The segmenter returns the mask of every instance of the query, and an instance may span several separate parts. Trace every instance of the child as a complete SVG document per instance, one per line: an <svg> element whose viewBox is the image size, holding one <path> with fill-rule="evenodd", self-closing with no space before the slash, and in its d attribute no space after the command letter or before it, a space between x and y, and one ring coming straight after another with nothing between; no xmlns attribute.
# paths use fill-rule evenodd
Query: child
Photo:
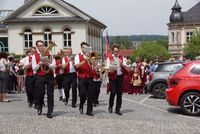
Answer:
<svg viewBox="0 0 200 134"><path fill-rule="evenodd" d="M134 70L134 72L132 76L131 82L133 87L133 94L134 92L137 96L137 93L140 94L142 90L142 82L137 69L136 67Z"/></svg>

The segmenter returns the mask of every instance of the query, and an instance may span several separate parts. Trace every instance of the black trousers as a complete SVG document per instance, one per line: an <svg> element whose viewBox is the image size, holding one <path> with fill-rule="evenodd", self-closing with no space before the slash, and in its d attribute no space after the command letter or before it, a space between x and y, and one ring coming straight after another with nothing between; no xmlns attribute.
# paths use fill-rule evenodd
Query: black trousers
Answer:
<svg viewBox="0 0 200 134"><path fill-rule="evenodd" d="M114 103L114 100L116 94L117 96L116 102L116 106L115 110L118 111L120 110L122 103L122 96L123 88L122 90L123 84L123 75L119 75L118 77L117 75L117 78L113 80L109 78L110 90L109 106L109 107L113 107Z"/></svg>
<svg viewBox="0 0 200 134"><path fill-rule="evenodd" d="M69 93L71 86L72 88L72 105L75 105L77 101L77 75L75 71L74 73L64 74L64 76L63 85L66 98L67 99L69 99L69 95L70 97Z"/></svg>
<svg viewBox="0 0 200 134"><path fill-rule="evenodd" d="M100 102L98 100L100 92L101 82L102 81L94 81L93 84L94 82L93 89L94 87L93 91L94 95L93 96L94 98L93 103L97 104Z"/></svg>
<svg viewBox="0 0 200 134"><path fill-rule="evenodd" d="M58 88L58 89L62 89L63 87L63 82L64 74L58 74L60 75L56 75L56 81Z"/></svg>
<svg viewBox="0 0 200 134"><path fill-rule="evenodd" d="M8 90L9 92L16 91L15 86L17 83L16 84L16 79L15 75L9 75L8 78Z"/></svg>
<svg viewBox="0 0 200 134"><path fill-rule="evenodd" d="M25 87L27 95L27 99L28 103L34 103L34 90L35 80L35 76L26 76L25 83Z"/></svg>
<svg viewBox="0 0 200 134"><path fill-rule="evenodd" d="M42 108L44 100L44 97L46 89L47 87L47 99L48 113L52 113L53 112L54 100L54 79L53 74L47 74L43 76L36 76L35 85L35 104L37 108Z"/></svg>
<svg viewBox="0 0 200 134"><path fill-rule="evenodd" d="M83 107L84 104L87 99L87 113L92 113L93 109L92 105L92 101L93 91L92 92L93 88L93 78L78 78L79 87L80 93L79 91L80 101L80 107Z"/></svg>

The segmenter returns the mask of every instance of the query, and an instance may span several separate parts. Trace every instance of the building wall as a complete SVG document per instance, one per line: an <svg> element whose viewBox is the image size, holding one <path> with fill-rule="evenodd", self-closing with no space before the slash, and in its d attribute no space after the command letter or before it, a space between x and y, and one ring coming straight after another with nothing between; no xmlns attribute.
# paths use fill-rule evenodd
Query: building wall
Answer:
<svg viewBox="0 0 200 134"><path fill-rule="evenodd" d="M16 24L8 25L8 34L9 38L8 40L9 48L9 52L12 53L20 54L24 54L25 47L24 46L24 37L23 32L25 28L29 28L32 30L33 36L33 43L35 46L35 42L38 40L44 40L44 36L43 31L46 26L52 30L52 41L54 41L57 45L57 47L53 48L52 53L54 54L59 50L63 48L63 31L64 27L68 26L68 28L70 28L72 32L72 47L73 53L77 53L81 51L80 47L80 43L83 41L87 42L86 34L87 32L87 26L84 24L73 24L55 23L50 23L46 24L33 24L29 25L23 24ZM38 34L33 34L36 33Z"/></svg>
<svg viewBox="0 0 200 134"><path fill-rule="evenodd" d="M41 0L35 3L35 4L31 6L26 10L22 12L19 16L21 18L34 17L36 16L32 16L33 14L40 6L37 5L41 5L41 7L45 5L53 7L60 13L60 15L59 13L60 17L68 17L75 16L73 13L63 7L52 1L51 2L49 1L45 1ZM40 16L43 17L45 16ZM38 15L37 17L39 17Z"/></svg>
<svg viewBox="0 0 200 134"><path fill-rule="evenodd" d="M69 5L64 4L63 6L59 5L58 3L51 0L40 0L35 2L35 3L28 7L27 8L25 4L24 6L24 10L20 9L21 11L16 10L18 11L11 17L21 18L25 18L26 20L29 18L43 18L48 17L46 18L53 17L55 20L57 16L59 18L57 19L66 17L66 19L69 17L74 17L74 16L82 18L84 22L78 22L80 21L72 22L62 22L64 21L58 22L59 21L53 22L34 22L24 23L26 22L20 23L7 23L8 31L8 36L9 52L12 53L20 54L24 54L25 52L28 48L25 48L24 37L24 30L27 28L31 29L32 33L33 42L33 46L34 46L36 41L39 40L44 40L44 29L47 28L51 29L52 35L52 41L54 41L57 45L57 47L53 48L52 53L55 54L61 49L63 48L64 44L64 39L63 34L64 28L68 28L71 29L71 42L73 53L75 54L81 51L80 44L83 41L88 43L93 46L94 50L96 50L96 52L101 53L102 46L102 42L101 33L102 27L93 23L88 22L90 18L90 17L85 14L81 12L80 12ZM49 6L54 8L60 13L58 14L51 14L47 13L36 15L34 14L38 8L43 7L45 6ZM94 34L88 34L88 29L92 29L96 33Z"/></svg>
<svg viewBox="0 0 200 134"><path fill-rule="evenodd" d="M194 26L188 25L188 26L186 25L180 26L180 23L178 27L178 25L169 26L168 37L170 38L168 39L169 41L168 49L169 53L177 59L183 60L182 59L184 54L184 50L185 46L187 43L187 33L193 32L191 33L193 33L197 30L197 26L193 25Z"/></svg>

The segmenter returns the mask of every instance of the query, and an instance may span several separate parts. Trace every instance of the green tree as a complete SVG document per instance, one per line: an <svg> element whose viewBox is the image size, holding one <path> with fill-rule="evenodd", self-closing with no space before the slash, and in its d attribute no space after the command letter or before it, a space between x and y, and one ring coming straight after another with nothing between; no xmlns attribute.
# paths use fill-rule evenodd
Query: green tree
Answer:
<svg viewBox="0 0 200 134"><path fill-rule="evenodd" d="M189 59L194 59L195 57L200 56L200 32L198 31L196 31L193 35L191 39L186 46L185 45L184 51L186 55L186 57L191 58Z"/></svg>
<svg viewBox="0 0 200 134"><path fill-rule="evenodd" d="M126 49L130 48L132 44L128 37L129 36L117 36L113 38L110 44L111 44L111 46L114 44L116 44L120 46L120 48L126 48Z"/></svg>
<svg viewBox="0 0 200 134"><path fill-rule="evenodd" d="M165 60L169 59L170 55L168 52L167 48L161 44L158 43L160 42L154 41L144 41L146 42L142 42L141 47L138 49L134 51L134 55L133 55L132 59L135 59L136 57L141 59L154 60L156 59L161 60Z"/></svg>

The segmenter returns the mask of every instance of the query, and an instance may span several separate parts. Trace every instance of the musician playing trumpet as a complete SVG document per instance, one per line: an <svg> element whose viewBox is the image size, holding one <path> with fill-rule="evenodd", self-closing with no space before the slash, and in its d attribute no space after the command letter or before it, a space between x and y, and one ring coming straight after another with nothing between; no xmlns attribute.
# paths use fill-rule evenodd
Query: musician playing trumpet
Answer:
<svg viewBox="0 0 200 134"><path fill-rule="evenodd" d="M86 115L91 116L93 116L92 95L94 94L92 93L93 87L93 72L91 67L91 63L89 59L90 59L89 56L91 52L90 49L90 45L85 42L83 42L80 44L82 52L77 54L75 57L75 66L77 70L78 76L78 83L80 94L79 92L80 98L80 103L79 110L82 115L83 113L83 107L86 100L87 100L87 110Z"/></svg>
<svg viewBox="0 0 200 134"><path fill-rule="evenodd" d="M94 107L98 105L99 104L99 100L98 100L100 92L101 82L101 78L100 74L102 70L101 71L102 66L99 64L97 60L98 59L97 55L98 56L95 52L92 52L90 55L90 61L92 66L93 74L94 75L93 78L93 105Z"/></svg>
<svg viewBox="0 0 200 134"><path fill-rule="evenodd" d="M77 97L77 77L76 70L74 64L74 56L72 54L72 50L71 48L67 48L65 51L65 55L62 59L63 68L64 72L64 77L63 81L64 91L66 99L64 102L66 106L68 104L69 94L70 89L72 86L72 102L71 106L74 108L76 107Z"/></svg>
<svg viewBox="0 0 200 134"><path fill-rule="evenodd" d="M53 69L54 69L56 64L55 61L55 60L49 51L44 51L46 50L44 44L44 42L40 40L38 40L37 42L36 40L36 45L38 52L35 53L32 58L32 67L35 72L36 72L35 89L35 108L37 109L38 115L41 115L45 92L45 87L47 87L47 99L48 105L47 118L53 118L52 113L53 113L54 99L54 78ZM42 61L41 59L45 57L44 56L48 57L49 60ZM46 67L43 67L44 66ZM47 70L44 70L45 69Z"/></svg>
<svg viewBox="0 0 200 134"><path fill-rule="evenodd" d="M125 61L122 55L119 54L119 47L115 45L112 48L112 55L110 55L107 59L107 65L109 70L108 77L109 77L110 91L109 105L108 109L109 113L112 113L113 111L113 107L115 95L117 96L116 101L115 113L119 115L122 115L121 111L120 111L122 103L122 96L123 88L122 90L123 84L123 74L125 73L126 69L125 65L126 65Z"/></svg>

